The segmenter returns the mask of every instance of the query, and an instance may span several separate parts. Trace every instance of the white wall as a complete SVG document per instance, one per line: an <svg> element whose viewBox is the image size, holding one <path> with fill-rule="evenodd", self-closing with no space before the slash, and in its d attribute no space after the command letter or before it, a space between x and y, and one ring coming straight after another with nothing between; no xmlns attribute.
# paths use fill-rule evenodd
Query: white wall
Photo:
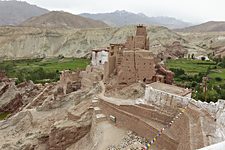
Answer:
<svg viewBox="0 0 225 150"><path fill-rule="evenodd" d="M104 51L100 51L100 52L95 53L97 52L92 52L92 61L91 61L93 66L97 66L102 65L106 62L108 62L108 52Z"/></svg>
<svg viewBox="0 0 225 150"><path fill-rule="evenodd" d="M199 149L200 150L225 150L225 141L217 144L216 144L206 147Z"/></svg>
<svg viewBox="0 0 225 150"><path fill-rule="evenodd" d="M162 106L170 106L176 108L174 107L181 106L186 106L192 98L188 97L185 96L185 97L169 93L165 92L160 90L154 89L150 86L147 86L145 92L144 101L147 103L154 103L155 105Z"/></svg>

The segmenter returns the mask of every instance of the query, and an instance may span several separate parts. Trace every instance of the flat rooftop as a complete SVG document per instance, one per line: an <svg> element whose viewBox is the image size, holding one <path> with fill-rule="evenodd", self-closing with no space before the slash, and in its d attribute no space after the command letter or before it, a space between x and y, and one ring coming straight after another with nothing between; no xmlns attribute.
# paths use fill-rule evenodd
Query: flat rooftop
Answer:
<svg viewBox="0 0 225 150"><path fill-rule="evenodd" d="M99 52L104 51L108 52L110 50L107 48L100 48L96 49L92 49L93 52Z"/></svg>
<svg viewBox="0 0 225 150"><path fill-rule="evenodd" d="M190 92L191 94L191 90L189 89L187 89L173 85L163 83L159 82L156 82L152 83L146 86L151 87L154 89L160 90L165 92L181 96L185 96L189 94Z"/></svg>

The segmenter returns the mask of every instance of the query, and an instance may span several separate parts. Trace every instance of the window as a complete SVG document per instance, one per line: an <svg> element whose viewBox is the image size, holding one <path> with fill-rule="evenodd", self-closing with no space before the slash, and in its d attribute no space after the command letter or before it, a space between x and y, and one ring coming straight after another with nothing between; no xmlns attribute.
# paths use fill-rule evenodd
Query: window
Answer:
<svg viewBox="0 0 225 150"><path fill-rule="evenodd" d="M143 82L146 82L146 78L145 79L144 77Z"/></svg>

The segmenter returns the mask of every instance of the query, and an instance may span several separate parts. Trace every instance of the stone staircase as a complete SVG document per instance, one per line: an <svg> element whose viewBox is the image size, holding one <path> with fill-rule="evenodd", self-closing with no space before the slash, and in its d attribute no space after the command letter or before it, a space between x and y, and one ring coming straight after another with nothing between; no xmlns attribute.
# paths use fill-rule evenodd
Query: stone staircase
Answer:
<svg viewBox="0 0 225 150"><path fill-rule="evenodd" d="M106 115L102 114L102 112L101 108L98 107L99 103L98 97L97 99L96 97L92 100L92 104L94 111L94 118L96 122L97 123L104 122L102 121L107 121L107 119Z"/></svg>

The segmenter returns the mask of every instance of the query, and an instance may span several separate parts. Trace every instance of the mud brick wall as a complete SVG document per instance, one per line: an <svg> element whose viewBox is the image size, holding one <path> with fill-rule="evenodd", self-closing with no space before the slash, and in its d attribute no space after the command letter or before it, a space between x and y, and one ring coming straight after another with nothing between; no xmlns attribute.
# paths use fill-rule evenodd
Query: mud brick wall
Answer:
<svg viewBox="0 0 225 150"><path fill-rule="evenodd" d="M145 48L146 46L146 37L144 36L137 36L134 38L135 42L135 48L140 49L147 49Z"/></svg>
<svg viewBox="0 0 225 150"><path fill-rule="evenodd" d="M156 129L149 125L147 123L131 114L124 111L119 108L120 107L104 101L100 101L100 107L105 115L107 115L107 117L110 115L112 115L116 117L116 126L128 129L129 130L136 132L137 134L150 140L151 140L155 137L158 132ZM176 150L178 146L178 143L167 136L166 135L162 135L159 140L155 143L158 148L159 149L172 150Z"/></svg>
<svg viewBox="0 0 225 150"><path fill-rule="evenodd" d="M130 113L133 114L149 119L154 120L165 125L170 123L170 122L173 118L173 116L169 116L165 114L161 114L159 111L155 110L153 110L142 107L135 105L137 106L127 106L123 105L125 106L120 106L120 109Z"/></svg>
<svg viewBox="0 0 225 150"><path fill-rule="evenodd" d="M189 118L187 116L183 115L173 123L170 129L166 130L175 136L177 136L177 138L179 142L178 149L176 150L191 150L190 145L190 135Z"/></svg>
<svg viewBox="0 0 225 150"><path fill-rule="evenodd" d="M131 36L129 38L128 36L126 43L125 44L125 48L130 49L134 49L135 48L134 43L134 38L135 37Z"/></svg>
<svg viewBox="0 0 225 150"><path fill-rule="evenodd" d="M147 36L147 31L145 26L139 25L141 26L137 26L136 36L141 36L139 35L143 36Z"/></svg>
<svg viewBox="0 0 225 150"><path fill-rule="evenodd" d="M132 51L127 51L123 52L123 55L122 64L119 70L118 75L118 82L121 83L132 83L136 81L136 73L134 58L134 52Z"/></svg>
<svg viewBox="0 0 225 150"><path fill-rule="evenodd" d="M137 80L139 80L143 81L144 79L147 80L152 80L152 79L156 72L155 71L155 63L154 59L149 51L135 51L135 66L136 64L135 68L137 69Z"/></svg>

